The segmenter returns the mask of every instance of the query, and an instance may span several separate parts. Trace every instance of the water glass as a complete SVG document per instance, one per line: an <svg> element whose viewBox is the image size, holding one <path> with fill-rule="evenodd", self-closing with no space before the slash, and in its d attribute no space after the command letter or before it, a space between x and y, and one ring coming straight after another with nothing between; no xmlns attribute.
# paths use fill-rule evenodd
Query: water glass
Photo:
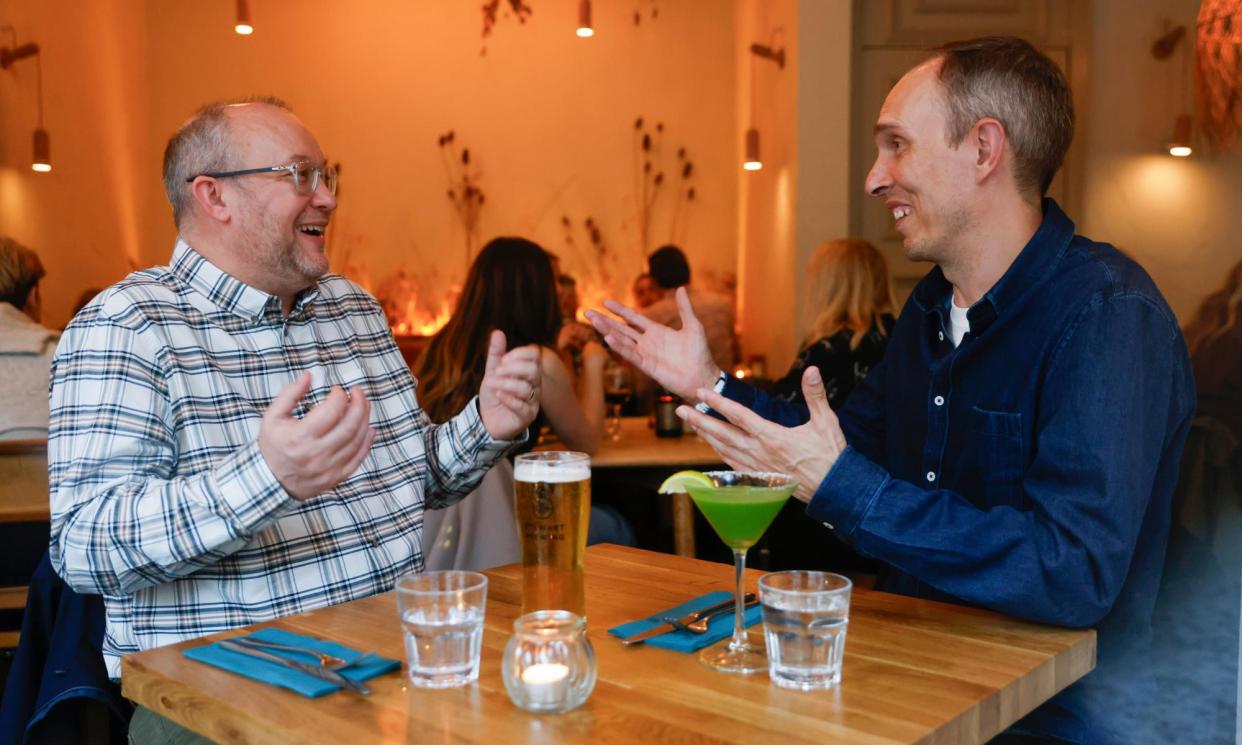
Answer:
<svg viewBox="0 0 1242 745"><path fill-rule="evenodd" d="M792 570L767 574L758 580L770 679L780 687L804 691L828 688L840 682L852 584L848 578L837 574L815 571Z"/></svg>
<svg viewBox="0 0 1242 745"><path fill-rule="evenodd" d="M403 629L409 681L413 686L424 688L446 688L464 686L478 679L488 579L477 572L450 570L403 575L396 584L397 603Z"/></svg>

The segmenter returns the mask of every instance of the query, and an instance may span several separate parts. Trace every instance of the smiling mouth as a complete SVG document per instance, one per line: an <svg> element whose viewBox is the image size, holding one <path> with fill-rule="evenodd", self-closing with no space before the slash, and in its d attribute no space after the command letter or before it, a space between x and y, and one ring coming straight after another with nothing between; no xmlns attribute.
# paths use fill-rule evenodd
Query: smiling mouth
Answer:
<svg viewBox="0 0 1242 745"><path fill-rule="evenodd" d="M314 237L323 237L326 227L323 225L311 225L307 224L298 226L297 230L303 234Z"/></svg>
<svg viewBox="0 0 1242 745"><path fill-rule="evenodd" d="M892 208L892 213L894 220L899 221L903 218L911 214L911 208L906 206L899 207Z"/></svg>

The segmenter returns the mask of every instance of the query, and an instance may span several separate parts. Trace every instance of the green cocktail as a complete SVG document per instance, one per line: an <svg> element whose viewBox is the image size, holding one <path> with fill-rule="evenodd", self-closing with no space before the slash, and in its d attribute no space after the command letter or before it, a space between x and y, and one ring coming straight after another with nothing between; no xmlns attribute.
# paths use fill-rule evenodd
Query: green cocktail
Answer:
<svg viewBox="0 0 1242 745"><path fill-rule="evenodd" d="M719 671L744 674L767 670L767 661L763 646L749 643L744 624L744 575L746 551L758 541L798 485L790 475L775 473L721 471L704 473L713 483L713 487L686 481L685 489L721 539L733 550L736 574L735 628L732 638L727 644L709 648L700 653L700 661Z"/></svg>
<svg viewBox="0 0 1242 745"><path fill-rule="evenodd" d="M758 541L792 493L794 488L792 483L787 486L777 487L742 485L714 487L686 485L692 499L719 536L730 548L747 550Z"/></svg>

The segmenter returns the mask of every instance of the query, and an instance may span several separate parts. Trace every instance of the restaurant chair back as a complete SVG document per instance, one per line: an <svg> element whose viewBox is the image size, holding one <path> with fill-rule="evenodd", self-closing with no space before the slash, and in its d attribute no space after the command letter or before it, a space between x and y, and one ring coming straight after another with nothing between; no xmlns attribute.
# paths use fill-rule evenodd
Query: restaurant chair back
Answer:
<svg viewBox="0 0 1242 745"><path fill-rule="evenodd" d="M517 562L521 557L515 516L513 467L508 458L500 458L476 488L463 500L446 508L424 511L423 551L426 571L451 569L479 571Z"/></svg>

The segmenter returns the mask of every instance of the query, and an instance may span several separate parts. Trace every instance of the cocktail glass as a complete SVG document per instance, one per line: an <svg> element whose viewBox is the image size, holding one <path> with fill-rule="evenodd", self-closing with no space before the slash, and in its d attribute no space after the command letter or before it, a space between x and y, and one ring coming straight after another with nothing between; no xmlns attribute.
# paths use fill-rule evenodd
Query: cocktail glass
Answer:
<svg viewBox="0 0 1242 745"><path fill-rule="evenodd" d="M780 473L717 471L703 474L713 481L713 486L686 483L685 487L692 499L719 536L733 551L736 576L735 622L733 635L729 642L705 649L699 655L700 661L721 672L744 674L766 671L769 665L762 645L752 644L748 639L744 622L744 574L746 551L760 539L798 485L791 476Z"/></svg>

